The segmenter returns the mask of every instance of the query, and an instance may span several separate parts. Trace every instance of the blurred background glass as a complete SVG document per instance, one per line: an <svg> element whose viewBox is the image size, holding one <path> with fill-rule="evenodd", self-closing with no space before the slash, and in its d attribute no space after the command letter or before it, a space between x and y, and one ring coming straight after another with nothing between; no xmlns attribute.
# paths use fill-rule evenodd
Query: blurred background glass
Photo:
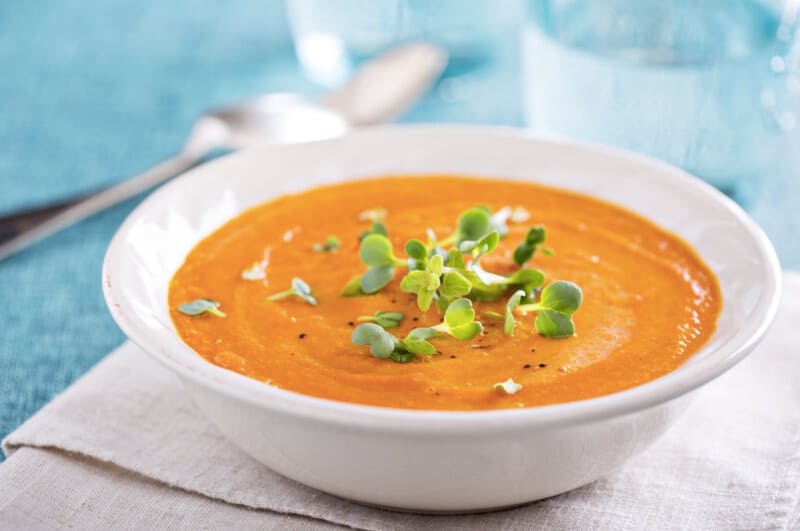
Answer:
<svg viewBox="0 0 800 531"><path fill-rule="evenodd" d="M799 0L418 0L286 0L286 13L300 69L321 90L339 87L363 60L404 42L424 40L443 46L450 55L450 64L436 87L402 121L483 123L527 126L540 133L619 146L648 154L679 166L713 184L749 209L775 242L785 266L800 267L800 165L800 41L798 37Z"/></svg>
<svg viewBox="0 0 800 531"><path fill-rule="evenodd" d="M414 111L415 116L424 116L426 121L518 122L519 83L508 83L508 72L518 70L519 54L518 36L525 19L526 6L524 0L506 0L499 2L488 0L287 0L287 13L298 59L303 70L311 80L328 89L341 86L361 62L400 44L417 41L433 42L449 53L449 63L441 79L430 95ZM486 104L493 112L484 119L464 116L463 104ZM505 107L496 105L498 100L506 103Z"/></svg>
<svg viewBox="0 0 800 531"><path fill-rule="evenodd" d="M564 136L611 144L646 153L680 166L744 201L753 194L751 185L766 172L777 155L775 137L793 125L787 109L777 108L776 83L783 74L783 60L794 29L796 14L792 2L742 0L533 0L523 46L523 73L526 122L535 130Z"/></svg>

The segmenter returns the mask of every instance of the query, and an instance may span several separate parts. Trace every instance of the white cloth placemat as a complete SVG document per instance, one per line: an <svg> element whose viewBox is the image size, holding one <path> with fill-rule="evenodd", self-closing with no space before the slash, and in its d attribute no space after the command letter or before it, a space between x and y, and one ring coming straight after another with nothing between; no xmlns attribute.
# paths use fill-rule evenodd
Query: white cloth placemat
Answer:
<svg viewBox="0 0 800 531"><path fill-rule="evenodd" d="M0 525L36 527L101 527L105 525L123 528L158 526L186 528L273 527L316 529L335 524L364 529L534 529L800 529L800 275L787 273L781 310L763 346L744 362L704 389L688 412L664 438L612 476L566 494L517 509L471 516L427 516L397 513L363 507L305 487L271 472L230 444L195 409L177 379L130 343L122 346L5 440L3 446L10 459L0 466ZM155 519L146 519L136 507L149 507Z"/></svg>

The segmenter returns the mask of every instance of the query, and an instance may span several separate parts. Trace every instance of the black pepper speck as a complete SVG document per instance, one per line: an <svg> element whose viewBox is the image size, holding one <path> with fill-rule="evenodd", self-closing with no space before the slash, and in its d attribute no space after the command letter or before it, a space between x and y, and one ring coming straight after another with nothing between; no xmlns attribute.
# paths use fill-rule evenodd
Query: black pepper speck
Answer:
<svg viewBox="0 0 800 531"><path fill-rule="evenodd" d="M537 366L540 368L546 368L547 366L547 364L543 363L541 363Z"/></svg>
<svg viewBox="0 0 800 531"><path fill-rule="evenodd" d="M301 333L300 335L299 333L299 338L302 339L304 339L305 338L307 334L305 333Z"/></svg>
<svg viewBox="0 0 800 531"><path fill-rule="evenodd" d="M531 368L531 364L525 364L523 367L523 369L527 369Z"/></svg>

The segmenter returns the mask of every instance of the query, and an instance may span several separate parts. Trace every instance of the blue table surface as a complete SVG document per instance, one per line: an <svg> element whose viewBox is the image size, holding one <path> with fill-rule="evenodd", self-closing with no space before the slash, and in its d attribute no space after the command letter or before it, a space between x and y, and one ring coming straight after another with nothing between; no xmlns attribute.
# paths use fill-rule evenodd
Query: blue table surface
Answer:
<svg viewBox="0 0 800 531"><path fill-rule="evenodd" d="M210 106L269 91L320 92L300 72L289 41L281 4L274 0L240 0L234 3L189 0L49 1L8 0L0 4L0 154L0 213L100 188L138 172L177 151L196 116ZM0 264L0 297L5 307L0 334L0 437L8 433L125 339L104 307L99 276L103 254L116 228L141 198L137 198L77 225ZM441 121L522 125L522 113L516 72L512 68L497 75L470 103L439 108L421 103L403 121ZM764 187L770 200L752 204L776 243L785 266L800 267L796 207L800 202L798 185L787 177ZM797 176L796 167L785 163L781 172Z"/></svg>

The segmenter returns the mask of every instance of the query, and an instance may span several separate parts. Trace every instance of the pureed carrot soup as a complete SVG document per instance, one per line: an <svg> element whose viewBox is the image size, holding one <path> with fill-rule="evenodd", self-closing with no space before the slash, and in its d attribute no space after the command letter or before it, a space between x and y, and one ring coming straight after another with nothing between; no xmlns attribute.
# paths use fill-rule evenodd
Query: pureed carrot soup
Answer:
<svg viewBox="0 0 800 531"><path fill-rule="evenodd" d="M182 339L208 361L271 385L309 395L355 403L414 409L469 410L526 407L590 398L630 388L670 372L699 350L714 331L722 300L715 275L683 241L638 216L607 203L567 191L525 183L444 176L425 177L393 177L342 183L276 199L242 213L194 247L170 283L169 298L173 321Z"/></svg>

